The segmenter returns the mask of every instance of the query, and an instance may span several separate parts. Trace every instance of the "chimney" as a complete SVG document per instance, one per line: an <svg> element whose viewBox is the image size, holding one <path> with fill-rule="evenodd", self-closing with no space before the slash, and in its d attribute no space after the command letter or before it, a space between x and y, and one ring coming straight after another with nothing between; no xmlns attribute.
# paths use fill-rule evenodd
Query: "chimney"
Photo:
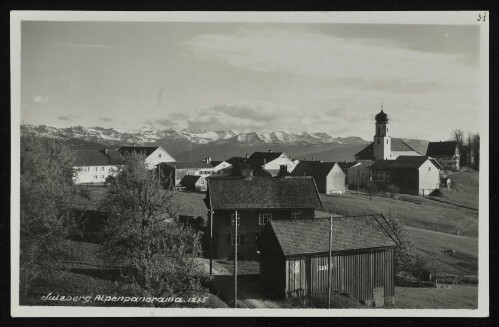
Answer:
<svg viewBox="0 0 499 327"><path fill-rule="evenodd" d="M134 143L131 145L134 147L137 145Z"/></svg>
<svg viewBox="0 0 499 327"><path fill-rule="evenodd" d="M108 150L106 147L104 150L105 155L108 155Z"/></svg>
<svg viewBox="0 0 499 327"><path fill-rule="evenodd" d="M211 162L212 160L212 158L210 157L208 157L208 161Z"/></svg>
<svg viewBox="0 0 499 327"><path fill-rule="evenodd" d="M247 158L248 160L249 156L248 154L244 155L246 156L246 160Z"/></svg>
<svg viewBox="0 0 499 327"><path fill-rule="evenodd" d="M312 157L312 161L315 161L315 158Z"/></svg>
<svg viewBox="0 0 499 327"><path fill-rule="evenodd" d="M205 157L205 163L208 164L209 162L209 158L207 157Z"/></svg>
<svg viewBox="0 0 499 327"><path fill-rule="evenodd" d="M346 160L343 162L347 163L349 161Z"/></svg>
<svg viewBox="0 0 499 327"><path fill-rule="evenodd" d="M270 153L272 153L272 150L270 149L267 151Z"/></svg>

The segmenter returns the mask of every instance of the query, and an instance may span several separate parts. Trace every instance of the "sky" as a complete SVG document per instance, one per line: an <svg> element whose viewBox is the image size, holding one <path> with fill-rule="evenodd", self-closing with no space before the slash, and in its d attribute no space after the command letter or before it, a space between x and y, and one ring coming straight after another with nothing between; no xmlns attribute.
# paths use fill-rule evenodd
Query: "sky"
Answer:
<svg viewBox="0 0 499 327"><path fill-rule="evenodd" d="M452 130L478 131L480 94L479 26L348 24L233 23L153 22L52 22L23 21L21 27L21 122L27 124L60 126L97 126L121 130L183 128L194 130L225 130L265 132L279 130L293 132L326 132L336 137L359 136L369 141L374 136L374 117L380 110L381 104L389 116L391 135L395 137L440 140L450 139Z"/></svg>

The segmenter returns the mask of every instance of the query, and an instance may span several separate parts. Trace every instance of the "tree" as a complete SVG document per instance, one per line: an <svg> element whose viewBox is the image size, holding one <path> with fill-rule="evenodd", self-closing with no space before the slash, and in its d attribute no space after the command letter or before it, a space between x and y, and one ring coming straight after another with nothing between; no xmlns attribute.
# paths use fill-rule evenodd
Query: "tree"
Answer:
<svg viewBox="0 0 499 327"><path fill-rule="evenodd" d="M463 147L464 143L464 135L465 135L464 131L460 130L461 129L457 129L452 132L452 138L456 141L458 146L461 149Z"/></svg>
<svg viewBox="0 0 499 327"><path fill-rule="evenodd" d="M477 134L475 134L471 137L470 150L473 151L474 155L474 161L475 167L478 171L479 170L480 154L480 136L477 132Z"/></svg>
<svg viewBox="0 0 499 327"><path fill-rule="evenodd" d="M82 198L88 198L88 193L73 184L74 173L73 169L74 155L66 146L51 140L32 137L21 137L20 186L20 262L21 288L25 288L23 293L28 294L32 281L44 270L53 270L68 251L63 241L77 228L75 214L72 209L75 202Z"/></svg>
<svg viewBox="0 0 499 327"><path fill-rule="evenodd" d="M395 237L395 241L398 243L398 247L396 248L394 253L395 271L398 273L404 273L412 276L418 279L423 280L427 279L431 273L435 273L436 268L431 265L427 258L417 253L417 249L411 241L407 230L396 218L392 217L390 211L386 219L391 231Z"/></svg>
<svg viewBox="0 0 499 327"><path fill-rule="evenodd" d="M199 258L202 254L201 245L201 233L179 223L177 218L180 207L169 177L161 177L157 170L148 170L143 155L132 154L119 159L120 167L114 179L110 183L108 195L103 201L103 207L109 215L105 230L105 238L102 255L124 267L122 275L123 279L139 288L144 295L158 297L184 297L192 295L200 296L207 291L201 286L207 275L203 270ZM168 301L164 306L172 305Z"/></svg>

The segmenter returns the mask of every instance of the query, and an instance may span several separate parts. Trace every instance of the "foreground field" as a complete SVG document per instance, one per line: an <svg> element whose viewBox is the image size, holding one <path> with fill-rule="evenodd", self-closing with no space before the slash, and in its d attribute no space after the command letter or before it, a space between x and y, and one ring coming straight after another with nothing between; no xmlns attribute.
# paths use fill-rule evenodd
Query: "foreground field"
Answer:
<svg viewBox="0 0 499 327"><path fill-rule="evenodd" d="M395 290L395 309L476 309L478 306L478 287L471 285L450 285L449 288L426 288L396 287Z"/></svg>
<svg viewBox="0 0 499 327"><path fill-rule="evenodd" d="M452 234L459 232L467 236L474 237L478 237L478 211L458 207L453 205L442 203L419 197L403 196L404 201L400 199L393 199L388 197L374 196L370 199L369 195L357 193L348 193L341 195L321 195L322 201L326 210L342 215L349 216L361 215L377 213L382 213L386 216L391 216L396 218L406 226Z"/></svg>

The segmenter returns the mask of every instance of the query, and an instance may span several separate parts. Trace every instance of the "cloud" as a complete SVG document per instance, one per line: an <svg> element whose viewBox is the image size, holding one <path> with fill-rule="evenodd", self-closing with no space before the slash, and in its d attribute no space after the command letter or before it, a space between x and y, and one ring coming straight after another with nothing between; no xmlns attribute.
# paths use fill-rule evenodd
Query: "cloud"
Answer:
<svg viewBox="0 0 499 327"><path fill-rule="evenodd" d="M109 122L114 121L110 118L104 117L102 117L97 118L101 121L105 122Z"/></svg>
<svg viewBox="0 0 499 327"><path fill-rule="evenodd" d="M114 48L110 46L98 44L85 44L81 43L63 42L54 42L55 45L59 47L69 48L74 49L99 49L110 50L114 50Z"/></svg>
<svg viewBox="0 0 499 327"><path fill-rule="evenodd" d="M163 118L159 119L147 119L144 123L145 125L150 127L153 128L165 128L178 127L178 123L168 118Z"/></svg>
<svg viewBox="0 0 499 327"><path fill-rule="evenodd" d="M45 104L49 104L51 100L50 97L49 97L45 95L35 95L33 98L33 103L41 105Z"/></svg>
<svg viewBox="0 0 499 327"><path fill-rule="evenodd" d="M77 121L82 119L81 117L74 115L68 114L70 115L60 116L57 118L62 121L72 122Z"/></svg>
<svg viewBox="0 0 499 327"><path fill-rule="evenodd" d="M240 29L231 35L213 34L206 34L195 37L184 43L185 55L201 60L219 62L241 70L249 70L264 73L279 73L318 78L334 81L339 80L365 80L364 84L382 87L387 84L387 90L391 84L406 81L405 87L417 90L419 86L422 90L431 89L431 85L467 85L478 82L474 69L462 64L462 56L458 54L449 54L424 52L411 49L392 41L372 38L345 38L317 33L281 29L245 30ZM407 81L420 81L418 85L411 84Z"/></svg>

